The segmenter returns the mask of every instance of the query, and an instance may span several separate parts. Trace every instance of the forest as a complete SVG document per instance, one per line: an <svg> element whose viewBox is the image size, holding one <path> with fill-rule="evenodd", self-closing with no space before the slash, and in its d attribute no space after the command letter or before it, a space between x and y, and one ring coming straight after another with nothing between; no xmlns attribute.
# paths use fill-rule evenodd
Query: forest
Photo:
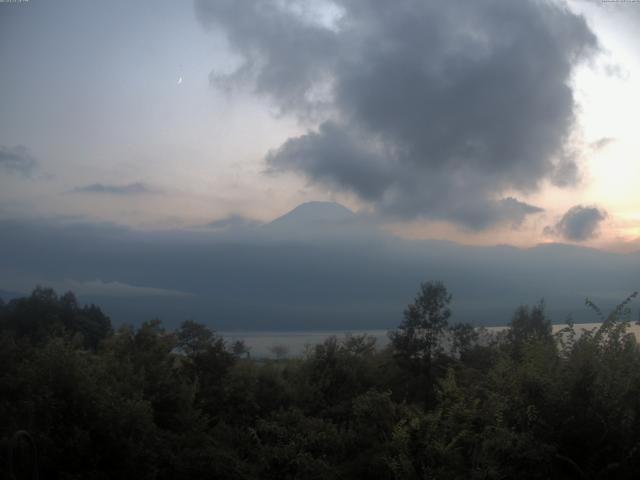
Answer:
<svg viewBox="0 0 640 480"><path fill-rule="evenodd" d="M640 349L629 328L631 295L610 313L603 313L588 299L586 305L602 323L600 327L583 333L573 323L554 335L543 303L517 307L506 330L493 333L455 322L455 301L442 282L425 282L399 319L386 348L377 348L373 337L360 336L331 337L299 357L255 358L242 342L230 343L206 326L188 319L172 331L157 320L115 328L98 305L82 306L71 292L60 296L51 289L38 287L27 297L0 303L0 473L7 479L506 479L612 479L635 478L640 470Z"/></svg>

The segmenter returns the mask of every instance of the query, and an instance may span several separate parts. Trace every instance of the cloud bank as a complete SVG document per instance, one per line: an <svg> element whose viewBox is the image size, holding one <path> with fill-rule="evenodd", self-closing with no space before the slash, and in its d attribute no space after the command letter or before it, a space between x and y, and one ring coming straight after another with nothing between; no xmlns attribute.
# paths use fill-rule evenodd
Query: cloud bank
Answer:
<svg viewBox="0 0 640 480"><path fill-rule="evenodd" d="M154 193L154 191L142 182L133 183L122 185L112 185L97 183L92 184L75 188L73 192L80 193L102 194L123 195L132 195Z"/></svg>
<svg viewBox="0 0 640 480"><path fill-rule="evenodd" d="M238 214L232 214L228 216L211 222L204 226L216 230L224 230L241 229L252 228L260 226L261 222L251 219L242 216Z"/></svg>
<svg viewBox="0 0 640 480"><path fill-rule="evenodd" d="M383 215L399 218L422 217L449 220L477 230L505 220L517 224L537 209L515 199L503 199L511 193L535 192L546 180L562 186L576 183L579 169L567 143L577 114L570 79L575 66L591 57L598 49L598 41L582 17L570 12L564 4L531 0L426 1L412 0L400 2L353 0L336 0L332 2L196 0L197 12L204 26L222 30L244 62L230 74L212 72L214 82L229 87L248 86L256 94L266 97L284 114L294 115L309 127L305 134L289 139L265 156L271 171L295 171L313 182L358 195Z"/></svg>
<svg viewBox="0 0 640 480"><path fill-rule="evenodd" d="M0 171L4 171L10 173L16 173L27 176L37 167L37 161L31 154L26 147L22 146L9 147L5 146L0 146Z"/></svg>
<svg viewBox="0 0 640 480"><path fill-rule="evenodd" d="M568 210L563 216L555 225L545 227L544 232L547 235L561 237L568 240L580 242L594 238L598 236L600 224L607 218L607 212L596 207L585 207L580 205L576 205Z"/></svg>
<svg viewBox="0 0 640 480"><path fill-rule="evenodd" d="M454 321L493 325L508 322L515 305L546 299L553 319L560 322L572 312L577 322L594 319L584 307L584 298L588 295L605 310L616 305L640 280L640 253L622 255L575 246L551 244L524 250L506 246L494 247L463 246L451 242L403 240L373 228L365 231L356 228L359 218L353 217L354 229L345 224L339 206L333 204L319 211L312 205L304 205L246 236L210 229L167 231L143 231L102 224L0 219L0 290L7 292L27 292L38 283L76 291L83 302L100 304L116 323L139 322L159 316L173 325L190 317L218 329L271 330L346 330L390 328L398 324L420 281L441 279L454 294ZM0 292L5 299L12 295Z"/></svg>
<svg viewBox="0 0 640 480"><path fill-rule="evenodd" d="M61 291L69 290L81 295L116 297L188 297L193 295L191 293L175 290L140 286L132 285L116 281L105 281L98 279L87 281L78 281L71 279L67 279L55 286Z"/></svg>

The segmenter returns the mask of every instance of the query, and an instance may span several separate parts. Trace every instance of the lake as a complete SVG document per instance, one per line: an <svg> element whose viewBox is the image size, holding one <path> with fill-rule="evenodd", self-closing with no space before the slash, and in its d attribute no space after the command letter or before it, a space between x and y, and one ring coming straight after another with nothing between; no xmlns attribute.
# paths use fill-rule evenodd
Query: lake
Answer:
<svg viewBox="0 0 640 480"><path fill-rule="evenodd" d="M376 338L376 344L378 348L383 348L390 342L387 334L388 330L341 330L319 331L223 331L217 332L228 341L242 340L249 349L252 356L261 358L268 357L274 357L273 347L285 347L288 356L298 356L304 353L307 347L319 344L331 336L343 337L348 334L357 335L367 334ZM578 333L600 327L600 323L583 323L574 325ZM633 323L630 326L629 331L635 334L636 338L640 338L640 326ZM485 327L489 332L498 332L507 328L506 326ZM566 327L565 323L551 326L554 333Z"/></svg>

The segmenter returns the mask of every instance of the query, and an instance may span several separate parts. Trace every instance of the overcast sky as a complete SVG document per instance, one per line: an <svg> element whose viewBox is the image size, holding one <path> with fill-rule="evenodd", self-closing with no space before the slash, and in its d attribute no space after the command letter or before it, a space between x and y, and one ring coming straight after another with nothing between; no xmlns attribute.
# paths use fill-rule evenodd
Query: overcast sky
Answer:
<svg viewBox="0 0 640 480"><path fill-rule="evenodd" d="M2 219L78 219L91 222L105 221L141 228L172 228L203 224L232 215L267 221L308 200L334 200L366 214L400 235L423 238L446 238L465 243L530 245L542 242L568 242L619 250L637 249L640 236L640 135L636 132L640 107L640 3L568 2L491 0L473 1L309 1L285 0L111 1L33 0L0 4L0 215Z"/></svg>

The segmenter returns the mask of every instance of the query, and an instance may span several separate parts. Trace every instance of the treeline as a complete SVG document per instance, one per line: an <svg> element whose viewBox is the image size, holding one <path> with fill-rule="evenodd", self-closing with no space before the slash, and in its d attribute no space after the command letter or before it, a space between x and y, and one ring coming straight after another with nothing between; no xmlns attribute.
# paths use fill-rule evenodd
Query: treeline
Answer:
<svg viewBox="0 0 640 480"><path fill-rule="evenodd" d="M206 326L188 320L171 332L154 319L138 327L124 326L114 331L107 316L96 306L80 306L71 292L59 297L52 290L38 288L28 297L0 304L0 468L6 478L32 478L36 467L41 479L425 479L636 478L640 469L640 352L635 337L628 332L628 299L606 317L599 329L578 336L572 325L554 336L542 304L517 309L506 332L490 336L467 325L451 324L450 295L441 283L424 283L385 349L376 349L374 339L363 335L327 339L300 358L250 359L242 342L230 345Z"/></svg>

